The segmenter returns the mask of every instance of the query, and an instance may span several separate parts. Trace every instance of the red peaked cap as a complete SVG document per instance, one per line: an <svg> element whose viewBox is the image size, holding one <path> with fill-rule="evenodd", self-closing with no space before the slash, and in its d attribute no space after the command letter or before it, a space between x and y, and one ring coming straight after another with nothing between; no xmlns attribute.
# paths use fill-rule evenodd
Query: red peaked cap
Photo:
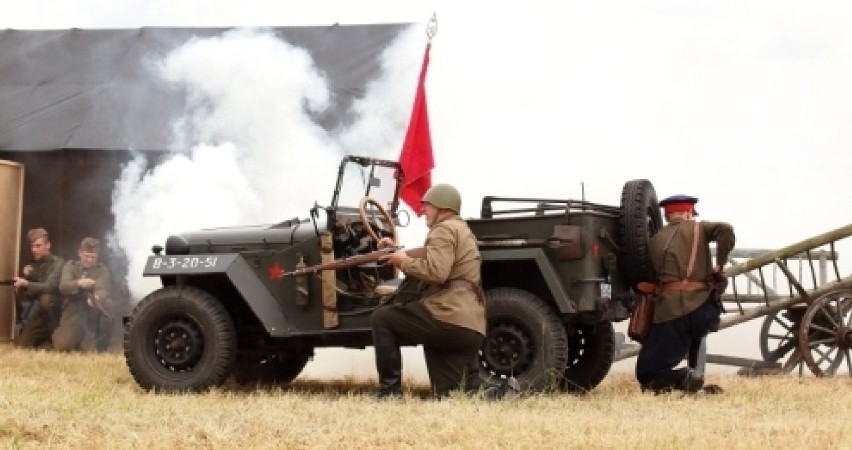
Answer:
<svg viewBox="0 0 852 450"><path fill-rule="evenodd" d="M692 211L695 216L698 216L698 213L693 206L698 202L698 198L685 195L675 195L668 197L659 202L659 206L664 208L665 215L676 212L687 212Z"/></svg>

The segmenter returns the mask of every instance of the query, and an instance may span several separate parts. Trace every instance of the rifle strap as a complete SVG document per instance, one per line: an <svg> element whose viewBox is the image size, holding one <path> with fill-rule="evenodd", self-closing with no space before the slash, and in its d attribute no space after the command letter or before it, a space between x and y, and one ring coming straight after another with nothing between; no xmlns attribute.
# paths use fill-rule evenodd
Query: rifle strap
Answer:
<svg viewBox="0 0 852 450"><path fill-rule="evenodd" d="M694 232L690 257L687 269L686 275L682 281L685 286L692 273L694 267L698 243L698 237L700 229L698 221L694 221ZM636 290L651 295L659 294L663 291L662 287L663 283L658 283L655 285L645 282L641 282L637 284ZM663 266L665 255L670 245L674 238L680 230L680 224L668 239L663 249L660 263L660 267Z"/></svg>
<svg viewBox="0 0 852 450"><path fill-rule="evenodd" d="M698 245L699 239L700 226L698 221L694 221L694 225L692 245L691 252L686 274L683 280L684 283L688 282L689 279L692 274L694 268Z"/></svg>

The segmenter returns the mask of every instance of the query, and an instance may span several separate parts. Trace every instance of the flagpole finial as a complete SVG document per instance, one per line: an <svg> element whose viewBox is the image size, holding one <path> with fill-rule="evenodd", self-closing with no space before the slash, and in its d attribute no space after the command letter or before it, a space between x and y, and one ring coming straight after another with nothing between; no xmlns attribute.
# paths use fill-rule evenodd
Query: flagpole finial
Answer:
<svg viewBox="0 0 852 450"><path fill-rule="evenodd" d="M436 13L433 14L427 23L426 28L426 34L429 42L431 43L432 38L437 34L437 20Z"/></svg>

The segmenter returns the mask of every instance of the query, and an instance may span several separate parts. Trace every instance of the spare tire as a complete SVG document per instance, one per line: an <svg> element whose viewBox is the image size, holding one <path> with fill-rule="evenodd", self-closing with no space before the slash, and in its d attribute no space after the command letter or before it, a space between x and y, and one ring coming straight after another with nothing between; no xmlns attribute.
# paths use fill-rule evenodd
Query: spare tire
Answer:
<svg viewBox="0 0 852 450"><path fill-rule="evenodd" d="M662 228L663 223L655 190L650 181L642 179L628 181L624 184L621 196L621 216L619 222L619 228L621 245L620 270L629 286L634 287L638 282L651 280L653 273L649 250L649 238Z"/></svg>

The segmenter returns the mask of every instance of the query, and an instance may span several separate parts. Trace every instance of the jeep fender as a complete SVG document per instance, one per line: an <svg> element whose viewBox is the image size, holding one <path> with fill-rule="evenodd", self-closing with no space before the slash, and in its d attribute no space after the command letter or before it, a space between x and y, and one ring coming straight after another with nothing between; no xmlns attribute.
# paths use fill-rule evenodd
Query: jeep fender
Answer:
<svg viewBox="0 0 852 450"><path fill-rule="evenodd" d="M244 258L238 253L221 254L169 255L155 255L149 256L143 271L143 276L174 277L178 279L178 284L192 284L179 281L184 278L202 275L222 274L227 278L267 331L273 337L286 335L288 331L293 328L278 306L279 304ZM216 292L210 292L215 298Z"/></svg>
<svg viewBox="0 0 852 450"><path fill-rule="evenodd" d="M554 269L548 257L542 248L513 248L511 249L490 249L486 251L481 250L481 254L483 265L485 265L489 262L510 261L531 261L535 264L545 283L560 313L567 314L576 312L576 307L572 304L559 276ZM488 287L502 287L498 282ZM486 271L483 270L483 277Z"/></svg>

